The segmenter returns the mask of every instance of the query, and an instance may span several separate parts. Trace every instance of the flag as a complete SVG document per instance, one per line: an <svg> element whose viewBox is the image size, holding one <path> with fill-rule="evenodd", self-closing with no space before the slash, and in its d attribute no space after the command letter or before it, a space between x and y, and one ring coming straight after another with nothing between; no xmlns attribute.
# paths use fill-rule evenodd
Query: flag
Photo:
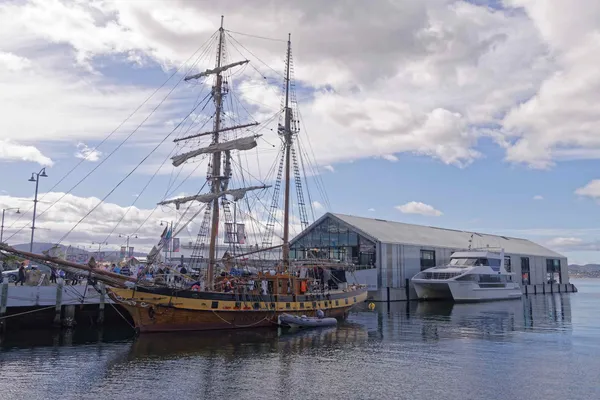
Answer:
<svg viewBox="0 0 600 400"><path fill-rule="evenodd" d="M234 227L232 223L225 223L225 232L224 243L234 243L236 242L235 238L235 234Z"/></svg>
<svg viewBox="0 0 600 400"><path fill-rule="evenodd" d="M178 238L173 238L172 241L172 247L173 247L172 251L175 252L179 252L180 250L180 239Z"/></svg>
<svg viewBox="0 0 600 400"><path fill-rule="evenodd" d="M129 247L129 253L128 255L130 258L133 257L134 251L134 247Z"/></svg>
<svg viewBox="0 0 600 400"><path fill-rule="evenodd" d="M161 234L161 240L159 244L166 247L171 238L172 234L172 232L168 225Z"/></svg>
<svg viewBox="0 0 600 400"><path fill-rule="evenodd" d="M237 224L237 243L240 244L245 244L245 238L246 240L245 231L245 225L243 224Z"/></svg>
<svg viewBox="0 0 600 400"><path fill-rule="evenodd" d="M126 248L125 246L121 246L120 253L120 258L124 258L126 254Z"/></svg>

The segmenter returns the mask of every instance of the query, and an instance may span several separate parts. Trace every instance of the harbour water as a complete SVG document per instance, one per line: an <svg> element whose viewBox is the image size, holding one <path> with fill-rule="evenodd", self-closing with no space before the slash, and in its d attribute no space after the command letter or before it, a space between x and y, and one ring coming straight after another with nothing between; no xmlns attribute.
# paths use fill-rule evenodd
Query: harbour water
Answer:
<svg viewBox="0 0 600 400"><path fill-rule="evenodd" d="M378 304L374 311L364 310L353 312L348 322L336 328L295 333L282 333L272 330L179 334L155 334L134 338L130 329L93 331L76 330L60 333L49 331L31 331L3 338L0 355L0 399L165 399L231 398L250 399L437 399L600 399L600 280L573 280L580 293L530 296L519 301L455 305L437 302Z"/></svg>

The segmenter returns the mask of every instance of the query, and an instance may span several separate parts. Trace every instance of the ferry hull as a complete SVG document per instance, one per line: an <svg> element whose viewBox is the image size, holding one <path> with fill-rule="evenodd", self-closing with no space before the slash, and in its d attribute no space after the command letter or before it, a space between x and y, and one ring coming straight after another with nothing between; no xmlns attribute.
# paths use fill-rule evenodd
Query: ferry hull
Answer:
<svg viewBox="0 0 600 400"><path fill-rule="evenodd" d="M516 285L511 285L507 287L481 287L475 283L451 281L441 281L433 282L430 280L413 280L413 284L418 298L423 299L432 300L436 299L443 300L450 300L456 302L473 302L516 299L520 299L522 295L521 289Z"/></svg>
<svg viewBox="0 0 600 400"><path fill-rule="evenodd" d="M349 310L357 303L364 302L367 297L367 290L362 288L344 293L344 296L334 300L329 300L324 297L315 301L307 301L263 303L240 302L224 300L215 301L210 297L212 293L196 292L197 298L185 298L159 295L140 292L127 289L113 289L110 292L111 297L126 309L133 319L136 328L140 333L186 331L199 331L269 327L277 327L278 315L285 314L315 316L317 309L322 309L327 317L345 318Z"/></svg>

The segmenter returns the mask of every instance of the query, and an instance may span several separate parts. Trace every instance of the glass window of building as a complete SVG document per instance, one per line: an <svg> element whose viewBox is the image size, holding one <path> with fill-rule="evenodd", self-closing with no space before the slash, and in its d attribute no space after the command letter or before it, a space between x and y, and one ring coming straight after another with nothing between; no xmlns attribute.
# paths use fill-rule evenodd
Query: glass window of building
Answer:
<svg viewBox="0 0 600 400"><path fill-rule="evenodd" d="M422 271L428 268L434 267L436 264L435 251L431 250L421 250L420 255L420 261L421 271Z"/></svg>
<svg viewBox="0 0 600 400"><path fill-rule="evenodd" d="M546 259L547 269L547 283L549 284L560 283L560 276L561 264L560 259Z"/></svg>
<svg viewBox="0 0 600 400"><path fill-rule="evenodd" d="M521 257L521 264L522 284L525 285L529 285L530 283L530 269L529 258L527 257Z"/></svg>

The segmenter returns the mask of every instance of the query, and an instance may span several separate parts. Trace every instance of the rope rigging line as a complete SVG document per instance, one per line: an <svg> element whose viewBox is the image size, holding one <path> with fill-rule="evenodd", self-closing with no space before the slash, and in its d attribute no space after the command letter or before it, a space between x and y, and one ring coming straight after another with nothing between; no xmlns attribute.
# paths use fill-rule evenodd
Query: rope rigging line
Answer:
<svg viewBox="0 0 600 400"><path fill-rule="evenodd" d="M95 206L78 221L58 242L59 245L77 226L103 203L116 189L138 169L165 141L169 138L188 117L195 111L200 104L199 103L175 128L167 135L153 148L151 152L146 155L115 187L109 191L109 193L103 197L99 203ZM206 95L209 96L210 94Z"/></svg>
<svg viewBox="0 0 600 400"><path fill-rule="evenodd" d="M307 176L305 167L304 163L304 159L301 146L299 140L296 141L296 142L298 149L303 178L304 178L304 182L306 187L306 191L308 196L311 213L312 221L312 222L316 221L315 216L313 204L312 197L310 193Z"/></svg>
<svg viewBox="0 0 600 400"><path fill-rule="evenodd" d="M262 39L267 40L275 41L280 42L287 42L286 40L280 39L272 38L261 36L249 34L238 32L233 31L225 29L225 32L245 36Z"/></svg>
<svg viewBox="0 0 600 400"><path fill-rule="evenodd" d="M51 192L84 162L85 162L90 155L107 141L130 119L158 92L196 55L199 51L216 38L216 32L204 43L183 63L157 88L128 116L107 136L97 145L90 152L86 157L82 159L70 170L53 186L45 193L41 197L39 201L43 200L47 194ZM10 226L6 228L10 228L20 220L24 215L33 210L33 206L19 216ZM196 65L202 56L203 52L190 67L190 70ZM27 226L24 226L8 238L7 240L11 238ZM59 200L53 203L48 209L53 206L65 196L62 196ZM163 101L169 96L171 92L169 92ZM77 186L71 188L67 194ZM181 82L181 78L177 85Z"/></svg>
<svg viewBox="0 0 600 400"><path fill-rule="evenodd" d="M104 240L100 243L106 243L124 219L131 209L137 202L142 195L156 176L165 163L173 153L176 149L176 145L166 157L151 177L147 182L138 195L122 216L114 227Z"/></svg>
<svg viewBox="0 0 600 400"><path fill-rule="evenodd" d="M320 175L320 173L314 152L310 140L307 139L308 145L316 165L316 177L315 181L319 186L319 182L322 186L321 188L322 192L321 195L324 196L323 199L326 203L328 209L332 209L331 208L330 202L324 187L324 183ZM300 118L299 119L303 129L307 137L308 132L304 123L302 115L298 106L297 111ZM307 157L306 159L308 164L312 169L312 161L305 149L305 152Z"/></svg>
<svg viewBox="0 0 600 400"><path fill-rule="evenodd" d="M250 54L260 62L268 68L270 69L278 75L284 79L284 75L274 69L253 53L249 50L231 35L228 33L227 35L236 43ZM232 42L232 44L235 49L235 46Z"/></svg>

